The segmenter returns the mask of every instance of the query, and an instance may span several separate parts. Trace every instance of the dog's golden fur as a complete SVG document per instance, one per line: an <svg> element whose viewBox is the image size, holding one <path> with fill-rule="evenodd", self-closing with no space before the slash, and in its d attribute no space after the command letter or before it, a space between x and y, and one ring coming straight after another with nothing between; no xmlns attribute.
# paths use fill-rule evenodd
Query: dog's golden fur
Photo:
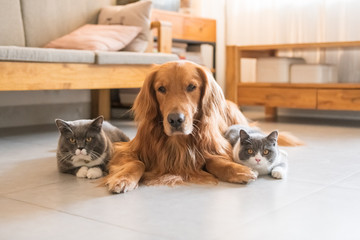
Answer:
<svg viewBox="0 0 360 240"><path fill-rule="evenodd" d="M163 184L172 185L186 182L201 183L216 183L218 179L222 181L237 183L245 183L256 178L255 174L247 167L232 162L231 146L223 136L223 132L232 124L249 124L235 104L225 100L222 91L210 73L194 63L183 61L176 61L157 66L147 77L141 90L135 101L133 108L135 120L138 124L138 130L134 139L126 143L115 143L114 148L114 154L109 164L109 174L104 180L110 191L118 193L135 189L140 181L145 184ZM171 123L168 116L173 113L181 113L184 117L180 127L175 128Z"/></svg>

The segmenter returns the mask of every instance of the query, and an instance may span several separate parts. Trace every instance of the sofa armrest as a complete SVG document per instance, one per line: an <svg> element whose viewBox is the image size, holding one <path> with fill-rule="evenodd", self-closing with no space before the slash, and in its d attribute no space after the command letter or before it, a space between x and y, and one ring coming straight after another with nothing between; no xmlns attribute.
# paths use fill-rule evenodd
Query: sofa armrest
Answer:
<svg viewBox="0 0 360 240"><path fill-rule="evenodd" d="M157 43L158 52L167 53L171 53L172 43L172 25L170 22L162 21L152 21L151 24L151 29L155 29L155 35L157 36L158 44Z"/></svg>

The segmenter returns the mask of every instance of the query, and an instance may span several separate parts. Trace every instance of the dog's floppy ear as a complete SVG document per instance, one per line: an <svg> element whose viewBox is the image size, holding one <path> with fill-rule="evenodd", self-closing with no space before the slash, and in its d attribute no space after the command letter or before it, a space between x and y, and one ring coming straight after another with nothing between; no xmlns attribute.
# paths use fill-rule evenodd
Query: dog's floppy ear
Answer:
<svg viewBox="0 0 360 240"><path fill-rule="evenodd" d="M135 121L150 120L151 120L155 119L158 115L158 104L156 98L156 93L153 86L154 81L158 70L158 66L157 66L152 69L152 70L147 76L141 89L137 97L136 98L132 109L134 113L135 117Z"/></svg>
<svg viewBox="0 0 360 240"><path fill-rule="evenodd" d="M212 114L216 114L221 116L225 116L226 101L221 88L220 87L216 82L214 78L210 72L206 70L201 67L197 67L197 70L199 75L203 82L203 84L200 107L201 110L203 115L208 117L212 115Z"/></svg>

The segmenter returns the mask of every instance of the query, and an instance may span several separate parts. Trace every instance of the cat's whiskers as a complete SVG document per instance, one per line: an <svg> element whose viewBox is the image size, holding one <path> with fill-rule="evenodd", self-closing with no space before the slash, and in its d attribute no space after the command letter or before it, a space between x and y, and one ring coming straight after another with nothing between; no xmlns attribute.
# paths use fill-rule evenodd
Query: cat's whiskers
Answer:
<svg viewBox="0 0 360 240"><path fill-rule="evenodd" d="M57 161L62 162L64 162L70 159L72 159L70 158L74 155L69 152Z"/></svg>
<svg viewBox="0 0 360 240"><path fill-rule="evenodd" d="M91 151L90 154L91 159L93 160L97 159L101 157L101 154L97 153L98 152Z"/></svg>

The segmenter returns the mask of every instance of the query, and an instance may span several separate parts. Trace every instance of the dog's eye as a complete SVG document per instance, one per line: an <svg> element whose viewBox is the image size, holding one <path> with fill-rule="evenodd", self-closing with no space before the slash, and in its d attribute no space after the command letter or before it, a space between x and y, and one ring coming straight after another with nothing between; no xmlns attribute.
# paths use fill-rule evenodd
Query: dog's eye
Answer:
<svg viewBox="0 0 360 240"><path fill-rule="evenodd" d="M158 88L158 91L161 93L166 93L166 88L162 86Z"/></svg>
<svg viewBox="0 0 360 240"><path fill-rule="evenodd" d="M190 92L194 91L196 88L196 86L192 84L189 84L187 87L187 91Z"/></svg>

